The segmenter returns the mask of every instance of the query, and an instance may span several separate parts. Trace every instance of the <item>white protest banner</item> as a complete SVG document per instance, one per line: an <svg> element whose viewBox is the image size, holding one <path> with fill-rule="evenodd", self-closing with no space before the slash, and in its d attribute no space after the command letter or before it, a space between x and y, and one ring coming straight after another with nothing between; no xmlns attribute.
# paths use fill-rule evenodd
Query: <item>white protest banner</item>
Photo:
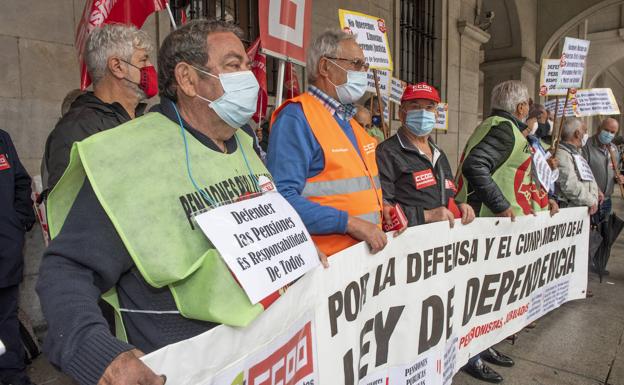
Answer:
<svg viewBox="0 0 624 385"><path fill-rule="evenodd" d="M576 94L571 99L571 103L574 113L578 117L583 117L601 115L619 115L620 111L616 100L611 89L609 88L596 88L594 89L587 89L577 90Z"/></svg>
<svg viewBox="0 0 624 385"><path fill-rule="evenodd" d="M362 49L367 61L372 69L381 69L392 70L393 66L387 34L387 31L384 19L349 10L339 9L339 15L340 27L345 31L357 35L356 40Z"/></svg>
<svg viewBox="0 0 624 385"><path fill-rule="evenodd" d="M386 96L390 95L390 84L391 80L390 71L384 70L377 70L378 77L378 81L380 92L382 95ZM368 82L367 87L367 91L376 94L376 90L374 76L373 71L369 70L367 74L367 78Z"/></svg>
<svg viewBox="0 0 624 385"><path fill-rule="evenodd" d="M310 236L297 213L279 193L270 192L257 197L218 207L195 217L199 226L216 248L254 305L272 293L292 282L319 264L318 254Z"/></svg>
<svg viewBox="0 0 624 385"><path fill-rule="evenodd" d="M400 104L402 96L407 85L407 83L399 79L392 77L391 80L390 101L397 104Z"/></svg>
<svg viewBox="0 0 624 385"><path fill-rule="evenodd" d="M559 66L559 72L556 84L556 88L578 88L582 87L583 77L587 57L589 49L590 41L566 37L565 39Z"/></svg>
<svg viewBox="0 0 624 385"><path fill-rule="evenodd" d="M557 118L563 116L563 111L565 102L565 98L562 98L557 105L557 100L553 99L546 101L544 105L547 110L554 112L557 106L557 113L556 111ZM565 117L573 117L575 116L573 107L571 103L568 103L565 113L566 111Z"/></svg>
<svg viewBox="0 0 624 385"><path fill-rule="evenodd" d="M549 191L553 183L557 181L559 174L559 169L552 170L547 161L552 155L548 152L544 155L538 148L533 153L532 159L534 164L538 179L543 188L547 191Z"/></svg>
<svg viewBox="0 0 624 385"><path fill-rule="evenodd" d="M594 181L595 179L591 168L588 163L584 157L580 155L574 154L573 156L577 170L578 170L581 181Z"/></svg>
<svg viewBox="0 0 624 385"><path fill-rule="evenodd" d="M518 331L530 323L568 301L585 297L587 282L589 219L586 208L564 209L552 218L546 211L535 216L517 217L515 222L498 218L478 218L467 227L457 223L453 229L443 222L409 228L399 237L389 237L386 249L372 256L363 242L331 257L329 269L316 268L290 287L280 299L246 328L220 326L192 339L168 346L143 358L155 372L167 376L168 384L236 385L287 384L332 385L409 384L448 385L454 375L469 358Z"/></svg>
<svg viewBox="0 0 624 385"><path fill-rule="evenodd" d="M567 108L566 109L566 117L576 116L577 117L584 117L602 115L618 115L620 112L617 102L610 88L597 88L593 89L580 89L570 94ZM546 109L555 111L556 100L548 100L545 104ZM563 111L564 104L564 100L560 100L557 113L557 116L561 116Z"/></svg>
<svg viewBox="0 0 624 385"><path fill-rule="evenodd" d="M440 103L437 105L437 109L438 115L436 120L436 124L434 125L434 129L443 130L448 130L448 121L447 117L448 113L448 104L446 103Z"/></svg>
<svg viewBox="0 0 624 385"><path fill-rule="evenodd" d="M543 59L542 64L540 78L540 89L539 94L542 96L563 96L567 94L567 89L560 89L556 88L556 85L559 73L559 67L560 59Z"/></svg>

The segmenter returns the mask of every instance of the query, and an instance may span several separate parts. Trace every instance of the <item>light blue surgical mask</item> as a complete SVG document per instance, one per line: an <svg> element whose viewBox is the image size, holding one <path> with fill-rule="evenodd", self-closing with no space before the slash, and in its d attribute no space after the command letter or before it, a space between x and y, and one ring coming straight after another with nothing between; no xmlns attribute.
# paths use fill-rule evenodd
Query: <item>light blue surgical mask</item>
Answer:
<svg viewBox="0 0 624 385"><path fill-rule="evenodd" d="M433 129L435 125L436 121L436 117L434 112L428 111L423 109L421 110L411 110L407 112L405 121L405 125L414 135L419 136L425 136L429 134Z"/></svg>
<svg viewBox="0 0 624 385"><path fill-rule="evenodd" d="M256 111L259 85L255 77L251 71L242 71L227 73L223 73L217 76L199 68L192 66L198 71L215 78L219 79L224 92L222 96L213 101L197 94L197 97L209 103L209 105L223 121L234 128L239 128L248 122Z"/></svg>
<svg viewBox="0 0 624 385"><path fill-rule="evenodd" d="M332 63L347 73L347 81L341 85L336 85L328 79L333 86L334 84L339 101L343 104L352 104L358 101L365 93L368 85L367 72L347 70L333 61L329 59L328 60Z"/></svg>
<svg viewBox="0 0 624 385"><path fill-rule="evenodd" d="M598 138L599 140L602 144L607 145L611 143L615 136L615 134L613 134L607 131L603 130L599 133Z"/></svg>

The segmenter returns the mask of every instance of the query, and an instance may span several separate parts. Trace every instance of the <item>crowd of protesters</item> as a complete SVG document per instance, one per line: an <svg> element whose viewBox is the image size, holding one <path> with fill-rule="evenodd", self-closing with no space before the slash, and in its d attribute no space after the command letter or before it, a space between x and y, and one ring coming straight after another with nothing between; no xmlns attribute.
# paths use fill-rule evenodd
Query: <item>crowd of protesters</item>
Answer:
<svg viewBox="0 0 624 385"><path fill-rule="evenodd" d="M556 123L542 105L532 103L526 87L519 81L505 81L494 88L491 95L492 114L475 128L467 142L455 175L444 151L431 139L441 99L437 89L425 83L407 85L398 111L401 127L388 139L377 99L364 100L369 66L353 35L338 30L321 33L310 45L307 67L308 91L277 107L259 139L248 123L256 108L258 85L252 73L239 28L223 21L191 21L166 37L158 54L158 74L150 61L152 47L146 33L129 26L109 25L94 30L87 41L85 58L94 91L68 95L70 106L47 139L42 166L52 240L44 253L37 290L48 326L44 350L51 363L81 384L162 384L167 380L151 371L138 357L169 344L198 335L222 323L249 320L251 309L234 294L236 283L227 270L201 258L215 246L189 225L187 213L180 209L179 196L196 192L211 206L221 204L198 189L240 175L271 176L277 188L302 219L324 259L363 240L375 254L388 244L382 224L391 224L392 210L403 210L409 227L440 221L471 223L475 217L516 217L546 211L555 216L560 207L586 206L596 225L610 217L613 187L624 180L619 170L620 156L612 142L619 130L616 119L604 119L595 135L588 139L587 128L579 118L565 118L558 150L554 156L550 146L557 137ZM32 384L24 371L23 349L18 337L17 293L22 274L24 233L34 224L29 180L7 133L0 132L0 338L8 351L0 357L1 384ZM474 377L496 384L504 379L484 362L511 367L514 360L491 348L473 357L463 369ZM547 163L556 177L544 184L536 173L538 159ZM223 300L195 301L207 291L220 294ZM144 101L159 93L160 101L146 114ZM200 273L188 274L195 263L203 263ZM259 193L257 185L238 195ZM603 266L591 265L602 274L609 274ZM223 286L205 287L208 281Z"/></svg>

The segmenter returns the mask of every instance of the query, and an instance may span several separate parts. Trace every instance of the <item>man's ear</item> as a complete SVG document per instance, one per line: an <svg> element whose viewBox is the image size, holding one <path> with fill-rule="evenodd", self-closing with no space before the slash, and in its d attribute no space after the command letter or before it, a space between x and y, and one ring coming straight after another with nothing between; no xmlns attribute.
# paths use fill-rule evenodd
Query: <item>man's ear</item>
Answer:
<svg viewBox="0 0 624 385"><path fill-rule="evenodd" d="M110 73L115 77L119 79L124 79L127 75L127 68L128 64L124 63L122 60L116 57L109 57L107 60L107 67Z"/></svg>
<svg viewBox="0 0 624 385"><path fill-rule="evenodd" d="M318 72L319 76L326 77L328 77L329 72L329 68L328 67L330 63L329 62L325 57L321 57L319 60L318 65Z"/></svg>
<svg viewBox="0 0 624 385"><path fill-rule="evenodd" d="M181 62L176 65L174 71L174 75L176 80L177 88L182 92L189 97L195 97L197 94L196 89L196 85L199 79L199 77L195 71L186 63Z"/></svg>

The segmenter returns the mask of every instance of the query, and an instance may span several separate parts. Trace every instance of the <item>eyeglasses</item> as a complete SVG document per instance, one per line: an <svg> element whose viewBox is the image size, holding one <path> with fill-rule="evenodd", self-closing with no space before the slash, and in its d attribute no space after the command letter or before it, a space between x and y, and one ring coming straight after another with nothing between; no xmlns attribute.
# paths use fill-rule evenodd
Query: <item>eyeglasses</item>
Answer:
<svg viewBox="0 0 624 385"><path fill-rule="evenodd" d="M354 69L360 72L363 68L367 72L369 68L369 64L364 60L358 58L354 59L341 58L337 57L323 56L328 59L335 60L345 61L351 64Z"/></svg>

